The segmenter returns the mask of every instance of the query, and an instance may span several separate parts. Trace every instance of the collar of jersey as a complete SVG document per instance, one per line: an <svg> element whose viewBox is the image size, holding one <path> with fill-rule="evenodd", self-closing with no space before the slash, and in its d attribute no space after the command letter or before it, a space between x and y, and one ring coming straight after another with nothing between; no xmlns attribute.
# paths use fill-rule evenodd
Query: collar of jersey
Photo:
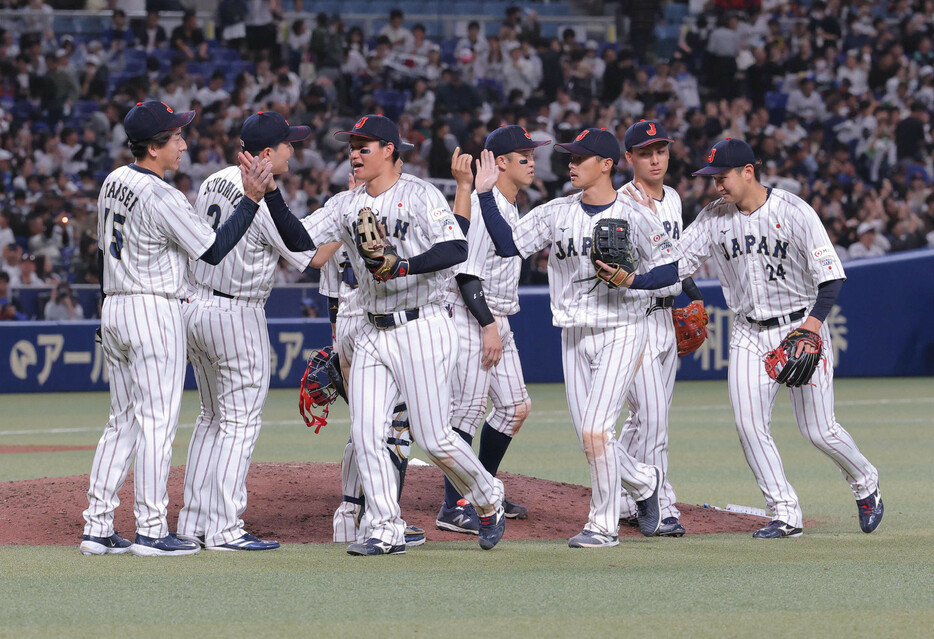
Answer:
<svg viewBox="0 0 934 639"><path fill-rule="evenodd" d="M163 177L148 169L139 166L132 162L128 167L132 170L145 174L149 174L158 178L161 180L165 180Z"/></svg>

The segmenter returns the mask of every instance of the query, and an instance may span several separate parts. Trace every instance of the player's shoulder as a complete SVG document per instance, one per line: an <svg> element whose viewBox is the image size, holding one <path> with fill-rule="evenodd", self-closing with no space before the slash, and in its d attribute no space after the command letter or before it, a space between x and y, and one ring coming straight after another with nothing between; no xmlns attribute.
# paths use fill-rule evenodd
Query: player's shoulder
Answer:
<svg viewBox="0 0 934 639"><path fill-rule="evenodd" d="M787 210L801 211L808 212L812 212L813 210L809 203L800 197L788 191L772 187L770 197L775 198L777 203Z"/></svg>
<svg viewBox="0 0 934 639"><path fill-rule="evenodd" d="M736 210L735 204L726 201L721 197L707 204L698 214L698 218L714 218L727 217L733 215Z"/></svg>
<svg viewBox="0 0 934 639"><path fill-rule="evenodd" d="M576 193L556 198L539 205L536 209L543 209L548 210L565 208L579 204L581 201L581 193Z"/></svg>

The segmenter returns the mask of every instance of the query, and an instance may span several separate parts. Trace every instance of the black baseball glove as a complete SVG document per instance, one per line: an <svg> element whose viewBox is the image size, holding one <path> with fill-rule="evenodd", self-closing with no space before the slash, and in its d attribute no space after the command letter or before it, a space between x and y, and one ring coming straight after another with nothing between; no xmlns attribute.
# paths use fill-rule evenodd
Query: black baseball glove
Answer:
<svg viewBox="0 0 934 639"><path fill-rule="evenodd" d="M782 340L777 348L767 353L764 357L766 370L770 377L777 382L792 387L799 387L808 383L813 375L822 358L822 340L819 334L806 329L799 328L791 332ZM800 355L797 355L798 345L803 342L805 346ZM815 349L817 352L808 352Z"/></svg>
<svg viewBox="0 0 934 639"><path fill-rule="evenodd" d="M599 221L594 225L590 258L596 269L596 277L606 283L608 287L615 289L624 285L629 277L635 270L633 251L629 235L629 222L623 219L607 218ZM608 272L598 265L597 260L602 262L615 270Z"/></svg>

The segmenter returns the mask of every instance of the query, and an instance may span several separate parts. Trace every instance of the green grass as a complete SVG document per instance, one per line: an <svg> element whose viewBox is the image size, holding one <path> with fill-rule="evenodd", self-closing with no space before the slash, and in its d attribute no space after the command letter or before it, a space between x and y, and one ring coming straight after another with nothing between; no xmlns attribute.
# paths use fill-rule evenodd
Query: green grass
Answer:
<svg viewBox="0 0 934 639"><path fill-rule="evenodd" d="M762 543L743 535L691 536L680 539L625 539L617 549L574 552L562 542L505 542L490 552L481 552L473 541L427 544L401 557L353 559L338 545L291 545L260 555L205 553L183 559L83 558L74 547L0 547L0 636L103 636L154 635L268 637L325 633L338 636L462 636L498 625L497 637L659 634L690 637L745 637L777 632L794 637L928 637L934 624L934 404L930 379L855 380L837 382L837 417L880 471L887 515L874 535L859 533L852 495L837 469L798 434L786 397L776 407L773 431L808 520L820 521L799 539ZM678 383L671 427L671 479L681 502L763 506L762 498L741 454L723 382ZM95 445L108 409L108 397L103 394L3 396L0 445ZM562 386L533 386L533 413L503 464L507 471L586 485L588 469L569 423ZM338 406L329 425L316 436L296 417L294 392L274 391L268 400L254 461L337 461L347 435L347 409ZM0 455L0 481L88 473L93 451ZM187 392L173 463L183 463L198 398Z"/></svg>

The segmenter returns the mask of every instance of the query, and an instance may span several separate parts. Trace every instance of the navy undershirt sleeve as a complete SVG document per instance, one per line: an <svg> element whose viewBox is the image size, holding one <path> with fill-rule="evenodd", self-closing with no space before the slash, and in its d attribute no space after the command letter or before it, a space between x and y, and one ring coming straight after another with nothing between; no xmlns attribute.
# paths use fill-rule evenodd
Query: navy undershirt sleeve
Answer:
<svg viewBox="0 0 934 639"><path fill-rule="evenodd" d="M476 276L467 274L458 274L455 278L458 284L461 294L469 311L477 320L482 328L494 322L494 318L486 302L481 281Z"/></svg>
<svg viewBox="0 0 934 639"><path fill-rule="evenodd" d="M837 279L824 282L818 285L818 294L816 302L811 310L810 315L823 323L830 312L843 286L845 279Z"/></svg>
<svg viewBox="0 0 934 639"><path fill-rule="evenodd" d="M689 277L682 280L682 291L693 301L703 301L703 296L699 289L691 277Z"/></svg>
<svg viewBox="0 0 934 639"><path fill-rule="evenodd" d="M632 283L629 288L634 289L658 289L675 284L678 280L678 270L677 261L657 266L646 273L635 275Z"/></svg>
<svg viewBox="0 0 934 639"><path fill-rule="evenodd" d="M470 220L460 215L454 215L458 223L463 234L466 236L469 230L470 226Z"/></svg>
<svg viewBox="0 0 934 639"><path fill-rule="evenodd" d="M414 274L434 272L453 266L466 260L468 255L468 246L466 240L451 240L437 243L424 253L408 258L409 267L408 274Z"/></svg>
<svg viewBox="0 0 934 639"><path fill-rule="evenodd" d="M508 222L504 219L499 211L492 191L478 193L481 212L485 225L494 245L496 255L503 257L519 256L520 252L513 239L512 230Z"/></svg>
<svg viewBox="0 0 934 639"><path fill-rule="evenodd" d="M291 251L297 252L314 250L316 247L306 229L290 210L283 197L279 188L265 195L264 199L268 207L275 226L287 248Z"/></svg>
<svg viewBox="0 0 934 639"><path fill-rule="evenodd" d="M243 195L230 218L216 230L214 243L199 259L215 266L230 252L243 236L252 222L259 205Z"/></svg>

